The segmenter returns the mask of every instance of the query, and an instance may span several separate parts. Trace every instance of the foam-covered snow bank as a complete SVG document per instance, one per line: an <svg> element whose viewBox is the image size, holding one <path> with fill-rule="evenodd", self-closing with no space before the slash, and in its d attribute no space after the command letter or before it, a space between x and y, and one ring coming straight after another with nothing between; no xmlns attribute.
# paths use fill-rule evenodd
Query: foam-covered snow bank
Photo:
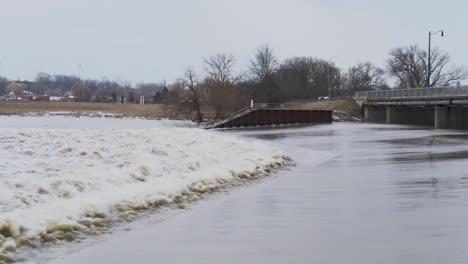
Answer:
<svg viewBox="0 0 468 264"><path fill-rule="evenodd" d="M0 129L0 256L5 257L18 246L35 247L50 242L73 240L81 234L94 233L104 230L115 221L133 220L137 211L172 203L182 208L184 203L198 199L205 193L262 175L274 168L282 166L288 160L281 152L260 142L248 141L227 135L190 128L162 128L147 129Z"/></svg>

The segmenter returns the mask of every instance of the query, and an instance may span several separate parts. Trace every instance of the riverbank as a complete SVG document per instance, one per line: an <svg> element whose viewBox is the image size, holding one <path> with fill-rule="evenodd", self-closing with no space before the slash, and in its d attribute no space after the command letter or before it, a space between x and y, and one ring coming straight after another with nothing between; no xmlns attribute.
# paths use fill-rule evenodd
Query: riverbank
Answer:
<svg viewBox="0 0 468 264"><path fill-rule="evenodd" d="M125 118L160 119L187 120L191 120L195 115L191 117L186 115L179 114L169 111L161 104L128 104L106 103L74 102L34 102L12 101L0 101L0 116L5 115L9 116L13 115L20 116L64 116L87 117L102 117ZM362 122L363 118L360 109L354 101L344 100L338 100L336 101L306 102L292 103L296 108L330 110L334 110L333 119L336 122L344 121L349 122ZM214 110L204 107L202 111L203 116L208 120L214 119Z"/></svg>

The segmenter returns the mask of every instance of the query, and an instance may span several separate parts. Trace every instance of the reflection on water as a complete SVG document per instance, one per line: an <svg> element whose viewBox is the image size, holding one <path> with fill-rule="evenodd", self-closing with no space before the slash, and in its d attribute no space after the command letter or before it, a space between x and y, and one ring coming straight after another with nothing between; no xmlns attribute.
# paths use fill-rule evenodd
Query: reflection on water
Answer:
<svg viewBox="0 0 468 264"><path fill-rule="evenodd" d="M430 179L410 180L403 180L395 183L399 189L399 194L404 195L408 195L412 196L417 195L423 195L432 194L440 192L444 193L443 195L449 196L453 194L452 192L460 191L464 191L468 190L468 180L462 178L458 179L454 179L443 181L439 179L435 178Z"/></svg>
<svg viewBox="0 0 468 264"><path fill-rule="evenodd" d="M444 145L456 145L460 144L460 141L455 139L463 139L463 137L456 137L455 135L451 137L450 137L446 135L444 137L436 136L421 137L411 138L400 138L396 139L382 140L382 142L387 143L399 145L406 145L421 146Z"/></svg>
<svg viewBox="0 0 468 264"><path fill-rule="evenodd" d="M292 157L297 163L296 167L283 171L273 179L261 184L240 189L190 210L180 216L156 225L144 227L142 231L123 236L60 263L194 263L321 263L357 263L362 264L393 263L468 263L468 159L468 132L429 130L419 127L340 123L331 125L270 130L243 130L222 132L257 138L277 145Z"/></svg>
<svg viewBox="0 0 468 264"><path fill-rule="evenodd" d="M417 152L403 153L391 153L393 156L392 161L399 162L423 163L427 162L444 161L461 159L464 160L468 158L468 150L462 151L444 152L440 153L434 152L421 153Z"/></svg>
<svg viewBox="0 0 468 264"><path fill-rule="evenodd" d="M377 126L367 128L371 131L399 131L403 130L406 131L410 131L414 130L415 131L424 129L428 129L427 126L418 126L414 125L416 126L381 126L377 127Z"/></svg>
<svg viewBox="0 0 468 264"><path fill-rule="evenodd" d="M289 139L291 136L296 137L328 137L332 136L334 132L333 130L325 131L318 131L298 132L293 132L291 127L291 132L287 133L266 133L264 134L260 133L252 135L249 136L252 137L259 139L272 140L276 140L288 137Z"/></svg>
<svg viewBox="0 0 468 264"><path fill-rule="evenodd" d="M267 191L274 194L279 202L278 208L296 208L284 216L295 226L286 237L292 239L285 244L291 246L306 243L312 250L307 253L300 253L296 250L288 250L293 263L350 263L385 263L468 263L468 255L462 245L467 245L468 238L468 132L431 130L422 127L354 124L335 124L331 127L323 126L277 131L244 132L245 135L265 140L272 140L288 151L298 164L291 174L292 179L282 180L282 187L271 188ZM310 162L318 157L330 155L328 159L318 165ZM275 249L280 243L269 240L265 235L263 242ZM268 263L281 263L279 259L266 258Z"/></svg>
<svg viewBox="0 0 468 264"><path fill-rule="evenodd" d="M468 133L464 134L445 134L437 135L440 137L450 138L455 139L468 140Z"/></svg>

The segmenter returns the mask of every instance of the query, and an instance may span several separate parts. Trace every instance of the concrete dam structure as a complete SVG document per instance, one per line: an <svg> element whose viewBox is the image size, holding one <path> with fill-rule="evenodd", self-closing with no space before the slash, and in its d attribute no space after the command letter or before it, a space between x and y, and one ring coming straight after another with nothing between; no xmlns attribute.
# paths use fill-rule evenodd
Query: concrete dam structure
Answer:
<svg viewBox="0 0 468 264"><path fill-rule="evenodd" d="M430 126L437 128L468 129L468 86L458 86L456 87L444 87L394 90L380 91L371 91L357 92L355 96L356 101L361 105L367 122L377 122L391 124L409 124Z"/></svg>
<svg viewBox="0 0 468 264"><path fill-rule="evenodd" d="M312 109L302 109L289 104L252 103L251 106L241 109L233 113L226 119L216 123L206 128L228 128L243 127L264 126L275 125L298 124L332 123L332 110Z"/></svg>

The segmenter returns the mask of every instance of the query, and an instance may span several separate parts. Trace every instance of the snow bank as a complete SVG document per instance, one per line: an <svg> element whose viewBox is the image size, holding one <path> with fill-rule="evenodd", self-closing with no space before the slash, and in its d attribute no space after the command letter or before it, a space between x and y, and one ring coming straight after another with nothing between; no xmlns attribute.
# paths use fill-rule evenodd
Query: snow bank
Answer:
<svg viewBox="0 0 468 264"><path fill-rule="evenodd" d="M168 204L175 204L182 208L184 203L199 199L203 194L243 180L256 177L284 164L287 158L278 151L259 142L243 140L223 134L188 128L169 128L162 127L149 129L0 129L0 256L19 246L39 246L46 242L67 241L75 239L78 234L94 233L104 230L115 221L133 220L137 211Z"/></svg>

